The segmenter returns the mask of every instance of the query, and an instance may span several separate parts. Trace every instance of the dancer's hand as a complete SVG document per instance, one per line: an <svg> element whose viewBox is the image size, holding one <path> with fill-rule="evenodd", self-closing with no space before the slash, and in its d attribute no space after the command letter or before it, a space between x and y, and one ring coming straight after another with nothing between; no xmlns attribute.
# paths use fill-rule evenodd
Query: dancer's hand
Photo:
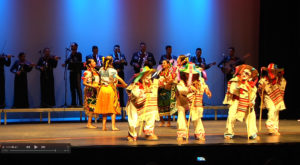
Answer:
<svg viewBox="0 0 300 165"><path fill-rule="evenodd" d="M207 98L211 98L212 96L212 94L210 90L209 89L205 91L207 96L209 97Z"/></svg>

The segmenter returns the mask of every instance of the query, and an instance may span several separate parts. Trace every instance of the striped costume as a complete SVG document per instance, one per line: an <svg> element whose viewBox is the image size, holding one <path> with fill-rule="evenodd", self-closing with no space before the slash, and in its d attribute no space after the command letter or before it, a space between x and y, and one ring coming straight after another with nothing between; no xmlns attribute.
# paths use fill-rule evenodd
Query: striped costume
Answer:
<svg viewBox="0 0 300 165"><path fill-rule="evenodd" d="M249 130L249 136L254 138L257 136L256 117L254 109L255 102L257 89L255 86L251 87L245 83L243 83L239 82L239 78L238 77L234 77L228 82L228 86L227 91L223 104L227 104L229 105L229 109L227 121L226 126L226 130L224 134L225 137L228 136L232 138L234 135L234 125L237 119L241 122L245 120L247 127ZM251 102L253 107L249 107Z"/></svg>
<svg viewBox="0 0 300 165"><path fill-rule="evenodd" d="M196 93L192 93L185 84L183 80L180 81L177 85L177 90L178 92L176 96L176 103L178 111L178 121L177 119L178 127L177 136L180 137L187 138L187 125L185 115L186 110L190 110L191 120L193 122L194 126L194 134L197 139L206 137L205 136L205 131L201 119L203 115L203 94L204 92L208 87L205 82L203 78L200 78L200 89Z"/></svg>
<svg viewBox="0 0 300 165"><path fill-rule="evenodd" d="M275 81L271 82L267 77L264 77L260 79L259 84L261 85L265 84L265 87L263 99L263 108L267 108L268 110L268 118L266 122L266 126L269 131L269 133L278 133L279 131L279 111L285 110L286 109L284 101L284 93L286 85L286 79L282 78L276 82Z"/></svg>
<svg viewBox="0 0 300 165"><path fill-rule="evenodd" d="M151 93L145 93L145 87L140 82L134 83L127 87L128 99L126 110L128 116L129 130L128 132L130 137L137 138L137 134L136 129L139 126L140 122L145 121L144 127L143 130L145 135L150 135L154 134L154 132L155 120L159 122L159 116L157 104L158 83L158 79L154 79L152 85L147 87L150 88Z"/></svg>

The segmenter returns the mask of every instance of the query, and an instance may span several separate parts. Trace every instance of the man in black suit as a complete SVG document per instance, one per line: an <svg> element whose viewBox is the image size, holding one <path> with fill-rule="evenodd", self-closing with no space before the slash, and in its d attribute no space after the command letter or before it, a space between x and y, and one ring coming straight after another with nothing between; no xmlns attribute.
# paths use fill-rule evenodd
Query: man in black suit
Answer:
<svg viewBox="0 0 300 165"><path fill-rule="evenodd" d="M113 51L114 51L112 55L111 55L113 58L113 65L116 70L117 70L119 77L120 77L124 80L125 80L124 67L125 66L127 66L127 61L125 55L121 53L119 45L115 45ZM126 106L124 102L123 90L124 90L123 88L119 87L118 90L119 91L120 105L121 107L125 107Z"/></svg>
<svg viewBox="0 0 300 165"><path fill-rule="evenodd" d="M149 66L147 67L151 68L156 65L156 62L154 57L152 53L146 51L146 44L142 42L140 44L140 51L137 52L133 54L130 64L132 66L133 66L135 73L139 73L141 68L143 68L145 66Z"/></svg>
<svg viewBox="0 0 300 165"><path fill-rule="evenodd" d="M10 66L11 62L11 57L13 56L9 55L0 55L0 108L4 108L5 106L5 76L4 72L5 74L4 66Z"/></svg>
<svg viewBox="0 0 300 165"><path fill-rule="evenodd" d="M98 55L98 48L97 46L93 46L92 49L92 54L87 56L86 57L86 61L88 61L88 59L94 59L95 63L96 61L96 66L95 68L98 72L99 70L102 66L102 57L103 57L102 55Z"/></svg>
<svg viewBox="0 0 300 165"><path fill-rule="evenodd" d="M63 64L63 66L68 65L68 69L70 72L70 87L72 98L72 100L71 107L75 107L77 106L76 99L76 94L77 92L77 97L79 100L79 106L81 107L83 104L82 96L81 81L81 72L83 68L82 58L82 54L79 52L77 52L78 46L78 44L76 43L72 43L71 46L71 53L70 55L65 62L65 64Z"/></svg>

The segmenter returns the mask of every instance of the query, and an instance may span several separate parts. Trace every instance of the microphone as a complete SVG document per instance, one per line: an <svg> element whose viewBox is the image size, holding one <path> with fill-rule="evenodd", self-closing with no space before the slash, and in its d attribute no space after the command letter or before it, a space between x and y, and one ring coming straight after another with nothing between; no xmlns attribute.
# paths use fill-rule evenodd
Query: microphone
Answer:
<svg viewBox="0 0 300 165"><path fill-rule="evenodd" d="M71 49L69 48L65 48L66 51L71 51Z"/></svg>

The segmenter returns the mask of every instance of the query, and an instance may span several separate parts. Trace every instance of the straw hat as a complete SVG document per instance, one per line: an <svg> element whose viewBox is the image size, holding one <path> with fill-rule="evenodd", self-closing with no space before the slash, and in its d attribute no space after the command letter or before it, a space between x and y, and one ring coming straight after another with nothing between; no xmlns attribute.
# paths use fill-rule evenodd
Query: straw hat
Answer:
<svg viewBox="0 0 300 165"><path fill-rule="evenodd" d="M236 66L234 75L232 76L234 77L242 74L243 70L247 69L250 70L251 74L251 79L254 80L258 78L259 74L257 70L253 67L249 65L245 64L241 64L243 65Z"/></svg>
<svg viewBox="0 0 300 165"><path fill-rule="evenodd" d="M156 72L156 69L151 69L147 66L146 66L140 70L142 71L134 75L135 79L134 81L135 83L139 81L140 79L144 79L146 76L155 72Z"/></svg>
<svg viewBox="0 0 300 165"><path fill-rule="evenodd" d="M278 66L276 64L272 63L271 63L267 66L269 67L261 67L261 72L266 71L269 76L273 79L277 76L274 76L278 74L278 73L282 73L282 74L284 73L284 69L282 68L278 68Z"/></svg>

